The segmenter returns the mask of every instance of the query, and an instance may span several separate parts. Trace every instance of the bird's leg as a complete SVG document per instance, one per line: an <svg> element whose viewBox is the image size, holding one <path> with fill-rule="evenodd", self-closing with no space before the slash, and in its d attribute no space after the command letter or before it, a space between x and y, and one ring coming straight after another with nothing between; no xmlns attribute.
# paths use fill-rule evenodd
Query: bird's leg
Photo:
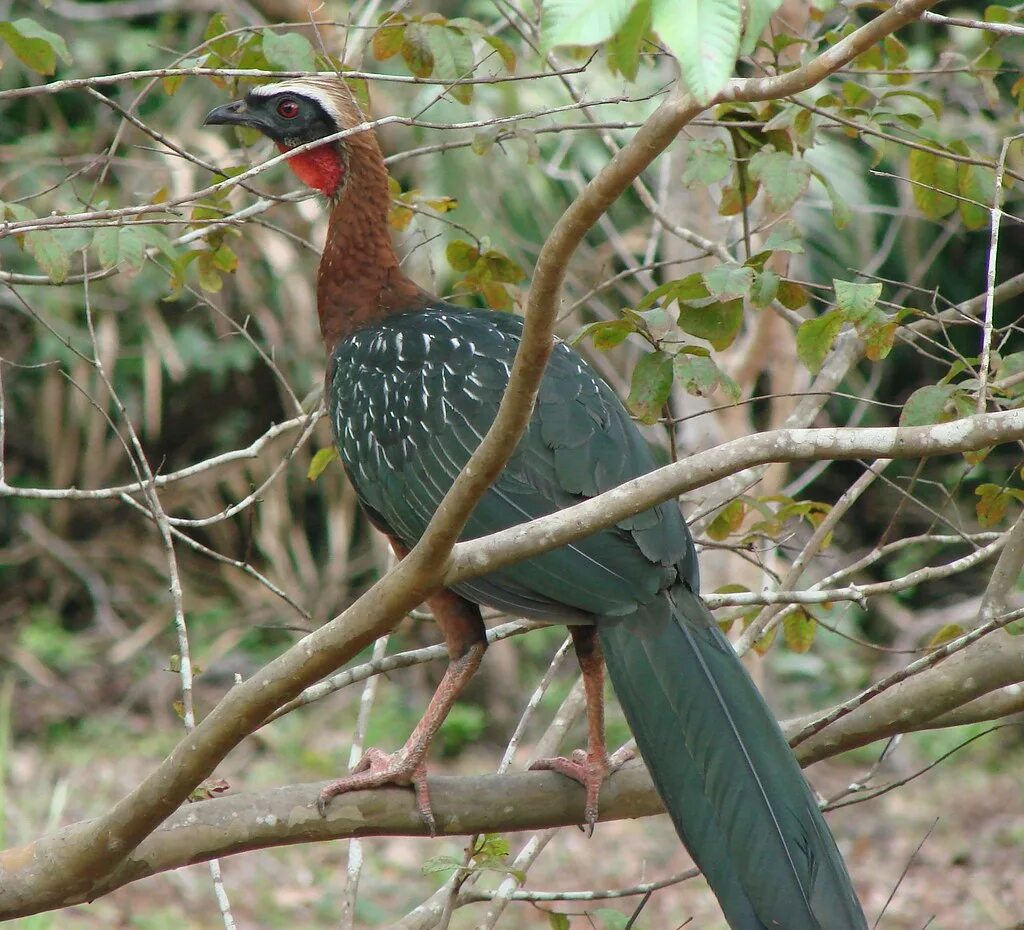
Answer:
<svg viewBox="0 0 1024 930"><path fill-rule="evenodd" d="M571 625L570 630L582 675L586 702L588 733L587 750L575 750L570 758L561 757L537 760L530 766L530 770L549 770L558 772L581 783L586 790L585 817L588 833L592 834L597 819L600 788L605 778L634 756L633 750L620 750L608 756L605 740L603 688L604 680L604 665L602 653L595 626L589 625Z"/></svg>
<svg viewBox="0 0 1024 930"><path fill-rule="evenodd" d="M318 797L317 808L325 816L327 804L333 797L346 792L390 785L413 786L418 810L433 835L436 825L431 806L426 777L426 756L430 744L464 686L472 677L479 666L486 648L486 632L478 607L449 591L444 589L426 600L448 644L449 665L424 714L403 747L393 754L387 754L378 749L368 749L351 774L326 784Z"/></svg>

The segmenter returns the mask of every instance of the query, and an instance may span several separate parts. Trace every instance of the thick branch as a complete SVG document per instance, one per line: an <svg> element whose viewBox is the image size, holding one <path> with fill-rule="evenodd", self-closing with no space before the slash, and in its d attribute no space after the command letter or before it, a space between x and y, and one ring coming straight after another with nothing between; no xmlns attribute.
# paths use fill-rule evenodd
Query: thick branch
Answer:
<svg viewBox="0 0 1024 930"><path fill-rule="evenodd" d="M307 784L229 796L186 806L175 813L135 850L118 870L94 888L92 897L151 875L225 855L275 846L365 836L428 835L409 790L393 789L351 793L343 804L332 804L325 819L316 814L315 803L321 784ZM468 776L431 776L430 785L439 836L529 830L577 824L582 818L583 791L571 782L546 771L500 775ZM904 722L901 694L888 692L871 703L875 732L851 724L852 715L829 728L827 746L815 748L809 742L795 750L803 765L904 730L933 728L994 719L1024 707L1024 686L1003 688L929 721ZM602 788L600 820L607 821L650 816L664 810L642 764L619 769ZM924 713L948 692L946 679L931 672L920 676ZM985 666L996 652L1007 651L1008 637L1003 636L996 649L972 657L970 668ZM782 724L789 735L818 714ZM0 910L0 920L33 912ZM1017 649L1017 674L1024 679L1024 660ZM63 905L75 904L87 898L68 896Z"/></svg>

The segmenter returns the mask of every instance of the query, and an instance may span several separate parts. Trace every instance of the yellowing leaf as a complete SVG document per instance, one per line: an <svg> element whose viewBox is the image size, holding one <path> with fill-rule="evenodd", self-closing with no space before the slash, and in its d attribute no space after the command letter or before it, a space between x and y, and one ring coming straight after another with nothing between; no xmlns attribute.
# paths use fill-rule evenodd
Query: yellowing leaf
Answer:
<svg viewBox="0 0 1024 930"><path fill-rule="evenodd" d="M70 64L72 60L64 39L60 36L46 29L31 19L23 18L13 21L0 22L0 37L11 49L20 61L32 70L45 75L52 75L56 67L56 60L58 55L65 64Z"/></svg>
<svg viewBox="0 0 1024 930"><path fill-rule="evenodd" d="M791 650L798 653L805 653L809 651L812 645L818 623L815 618L802 608L798 608L785 616L782 622L784 640Z"/></svg>
<svg viewBox="0 0 1024 930"><path fill-rule="evenodd" d="M317 480L320 476L331 463L339 458L339 454L337 448L332 446L319 449L312 458L306 474L307 479L312 482Z"/></svg>
<svg viewBox="0 0 1024 930"><path fill-rule="evenodd" d="M737 499L732 501L722 508L708 526L707 535L713 540L721 542L737 531L741 526L746 515L746 507L743 501Z"/></svg>

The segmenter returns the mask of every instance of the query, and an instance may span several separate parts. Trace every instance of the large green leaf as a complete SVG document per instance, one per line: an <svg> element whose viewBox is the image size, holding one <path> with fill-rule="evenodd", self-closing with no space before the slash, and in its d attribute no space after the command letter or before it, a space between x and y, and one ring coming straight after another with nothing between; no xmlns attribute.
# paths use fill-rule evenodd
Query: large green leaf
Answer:
<svg viewBox="0 0 1024 930"><path fill-rule="evenodd" d="M275 69L287 71L315 71L315 59L313 47L306 38L296 33L277 34L268 29L263 31L263 52L267 60Z"/></svg>
<svg viewBox="0 0 1024 930"><path fill-rule="evenodd" d="M631 13L606 46L609 67L614 71L618 71L629 80L634 80L637 74L641 50L651 27L651 0L638 0Z"/></svg>
<svg viewBox="0 0 1024 930"><path fill-rule="evenodd" d="M542 40L545 48L561 45L594 45L609 39L624 23L633 5L633 0L544 0L542 8Z"/></svg>
<svg viewBox="0 0 1024 930"><path fill-rule="evenodd" d="M70 64L72 60L64 39L60 36L46 29L31 19L23 18L14 21L0 22L0 39L3 39L23 64L41 74L50 75L54 73L58 54L65 64Z"/></svg>
<svg viewBox="0 0 1024 930"><path fill-rule="evenodd" d="M786 152L777 151L771 146L767 146L754 153L749 164L750 176L763 185L769 207L773 212L782 213L792 208L807 188L811 177L811 169L807 162Z"/></svg>
<svg viewBox="0 0 1024 930"><path fill-rule="evenodd" d="M904 405L899 421L899 426L913 426L930 425L945 419L945 407L956 389L952 384L937 384L923 387L913 392Z"/></svg>
<svg viewBox="0 0 1024 930"><path fill-rule="evenodd" d="M748 55L752 53L760 36L767 26L771 17L781 4L782 0L747 0L747 20L740 49L740 55Z"/></svg>
<svg viewBox="0 0 1024 930"><path fill-rule="evenodd" d="M475 85L454 83L462 79L472 76L474 61L473 49L470 39L460 31L443 26L434 26L428 30L427 34L429 46L434 60L434 76L452 84L447 89L451 96L463 104L471 103Z"/></svg>
<svg viewBox="0 0 1024 930"><path fill-rule="evenodd" d="M652 25L664 42L678 59L686 83L691 93L702 103L708 103L724 86L732 75L738 53L742 18L741 0L653 0Z"/></svg>
<svg viewBox="0 0 1024 930"><path fill-rule="evenodd" d="M679 313L678 324L685 332L706 340L717 350L723 350L733 343L740 330L743 318L743 298L737 299L718 302L699 308L682 305Z"/></svg>

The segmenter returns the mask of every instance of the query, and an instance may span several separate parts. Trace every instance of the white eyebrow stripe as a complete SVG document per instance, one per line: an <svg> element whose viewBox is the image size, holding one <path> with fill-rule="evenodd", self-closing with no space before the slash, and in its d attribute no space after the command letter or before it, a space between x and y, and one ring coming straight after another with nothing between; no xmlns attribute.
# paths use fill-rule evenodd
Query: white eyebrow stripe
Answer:
<svg viewBox="0 0 1024 930"><path fill-rule="evenodd" d="M294 94L316 102L340 126L342 122L342 115L335 101L330 93L301 80L289 80L270 84L256 86L249 91L250 96L263 97L268 97L283 93L290 92Z"/></svg>

